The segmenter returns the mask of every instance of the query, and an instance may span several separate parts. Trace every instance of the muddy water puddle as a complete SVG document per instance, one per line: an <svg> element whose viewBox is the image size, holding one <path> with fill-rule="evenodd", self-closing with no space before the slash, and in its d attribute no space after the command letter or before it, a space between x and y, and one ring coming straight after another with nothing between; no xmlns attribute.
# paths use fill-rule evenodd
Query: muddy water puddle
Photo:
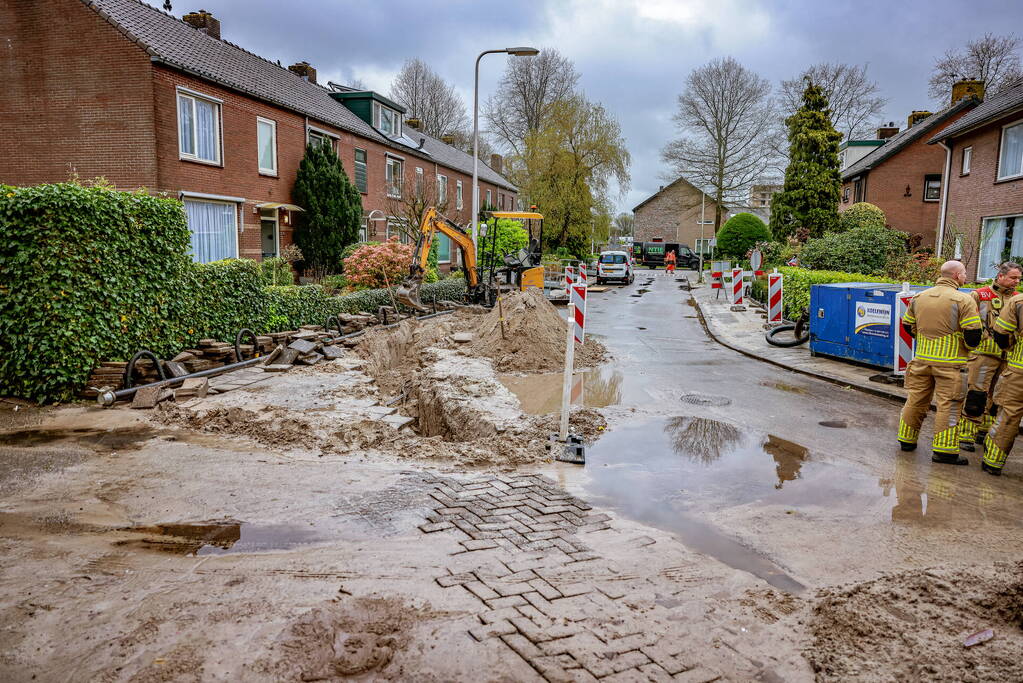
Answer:
<svg viewBox="0 0 1023 683"><path fill-rule="evenodd" d="M225 520L201 522L184 522L128 527L117 531L126 537L113 543L118 546L196 556L262 552L293 549L297 547L330 542L332 536L326 531L313 525L287 524L256 524Z"/></svg>
<svg viewBox="0 0 1023 683"><path fill-rule="evenodd" d="M757 515L777 515L783 520L767 527L805 534L806 519L822 518L846 520L852 533L865 525L905 524L949 527L992 522L992 515L998 515L997 525L1010 525L1020 511L1020 501L999 497L999 503L989 502L970 480L955 477L957 468L934 468L922 460L894 456L890 472L880 476L850 464L816 461L807 446L774 435L752 432L726 422L695 416L681 416L638 423L612 430L586 449L585 492L595 503L611 507L626 516L675 533L684 543L737 569L750 572L778 588L797 593L804 587L764 554L738 541L728 530L715 526L714 518L729 519L729 507L741 518L749 513L740 508L763 508Z"/></svg>
<svg viewBox="0 0 1023 683"><path fill-rule="evenodd" d="M107 429L95 428L45 428L29 429L0 433L0 446L33 447L55 444L63 444L76 443L98 451L137 450L145 442L161 434L158 430L144 426L136 426Z"/></svg>
<svg viewBox="0 0 1023 683"><path fill-rule="evenodd" d="M514 375L508 374L498 375L499 381L519 399L523 411L528 414L541 415L560 411L563 388L563 374L559 372L530 375ZM620 404L623 400L624 373L619 370L600 368L589 369L574 373L572 391L572 405L597 408Z"/></svg>

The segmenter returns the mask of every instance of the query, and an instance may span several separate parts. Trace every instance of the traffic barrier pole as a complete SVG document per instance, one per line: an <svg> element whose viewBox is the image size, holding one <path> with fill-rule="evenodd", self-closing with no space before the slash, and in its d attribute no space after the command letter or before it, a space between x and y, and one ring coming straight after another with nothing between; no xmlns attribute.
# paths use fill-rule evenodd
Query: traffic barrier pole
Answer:
<svg viewBox="0 0 1023 683"><path fill-rule="evenodd" d="M896 307L894 324L896 328L894 337L894 362L893 375L905 375L907 368L915 353L915 339L903 328L902 319L914 295L910 290L909 282L904 282L902 289L896 296Z"/></svg>
<svg viewBox="0 0 1023 683"><path fill-rule="evenodd" d="M743 273L742 269L732 269L732 280L731 284L732 290L732 305L741 305L743 302Z"/></svg>
<svg viewBox="0 0 1023 683"><path fill-rule="evenodd" d="M568 305L568 313L566 342L565 363L563 377L563 390L559 436L559 442L567 443L568 435L569 416L573 370L574 364L574 337L575 327L573 322L575 318L575 305L570 301Z"/></svg>
<svg viewBox="0 0 1023 683"><path fill-rule="evenodd" d="M570 291L572 286L574 282L574 267L568 264L565 268L565 289Z"/></svg>
<svg viewBox="0 0 1023 683"><path fill-rule="evenodd" d="M775 272L768 275L768 323L782 322L783 284L783 275L778 273L776 268Z"/></svg>
<svg viewBox="0 0 1023 683"><path fill-rule="evenodd" d="M572 287L572 294L571 301L574 306L574 316L570 319L574 320L574 332L576 342L582 344L585 340L585 328L586 300L587 288L585 284L578 284Z"/></svg>

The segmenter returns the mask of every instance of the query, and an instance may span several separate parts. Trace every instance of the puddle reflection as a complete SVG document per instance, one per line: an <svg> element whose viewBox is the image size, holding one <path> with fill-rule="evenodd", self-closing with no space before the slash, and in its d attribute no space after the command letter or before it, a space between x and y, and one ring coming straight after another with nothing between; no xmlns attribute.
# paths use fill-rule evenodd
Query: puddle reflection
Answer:
<svg viewBox="0 0 1023 683"><path fill-rule="evenodd" d="M702 417L685 416L671 418L664 424L664 430L671 439L671 443L676 453L688 456L706 464L711 464L725 452L732 450L741 438L741 433L737 427L728 423Z"/></svg>
<svg viewBox="0 0 1023 683"><path fill-rule="evenodd" d="M291 524L262 525L225 520L220 521L189 523L172 523L130 527L120 530L139 537L115 542L115 545L168 552L185 555L213 555L256 552L288 549L329 540L322 531L314 528Z"/></svg>
<svg viewBox="0 0 1023 683"><path fill-rule="evenodd" d="M499 375L498 378L519 400L523 411L529 414L542 415L559 411L561 407L563 376L561 372L530 375ZM572 405L596 408L620 404L623 397L624 374L620 370L596 369L576 371L573 379L572 398Z"/></svg>

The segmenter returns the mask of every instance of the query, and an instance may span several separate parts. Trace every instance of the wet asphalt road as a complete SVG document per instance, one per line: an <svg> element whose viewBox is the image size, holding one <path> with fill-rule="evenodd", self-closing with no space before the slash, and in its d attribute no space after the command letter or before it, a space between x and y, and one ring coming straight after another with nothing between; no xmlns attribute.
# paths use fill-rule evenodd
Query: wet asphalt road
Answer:
<svg viewBox="0 0 1023 683"><path fill-rule="evenodd" d="M901 454L895 440L900 404L776 368L718 346L705 332L682 284L660 271L639 270L635 283L589 296L586 333L599 336L614 356L614 362L586 377L586 403L606 407L612 422L608 434L588 448L586 468L559 465L562 478L624 515L675 532L688 545L789 591L880 571L951 561L1007 560L1023 550L1023 481L1023 454L1012 454L1006 476L996 479L979 471L979 455L972 455L970 467L935 466L929 459L930 422L926 422L917 453Z"/></svg>

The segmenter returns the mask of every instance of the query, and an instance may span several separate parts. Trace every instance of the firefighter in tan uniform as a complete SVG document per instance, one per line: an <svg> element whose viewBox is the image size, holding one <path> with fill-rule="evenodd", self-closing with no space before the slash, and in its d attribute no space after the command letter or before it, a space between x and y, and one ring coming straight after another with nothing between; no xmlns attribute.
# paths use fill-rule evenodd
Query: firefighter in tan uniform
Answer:
<svg viewBox="0 0 1023 683"><path fill-rule="evenodd" d="M984 443L985 453L982 464L982 470L994 475L1000 474L1020 428L1020 421L1023 416L1023 342L1019 338L1020 325L1023 321L1023 295L1017 295L1004 305L992 331L992 335L998 345L1006 351L1006 366L999 380L995 391L994 402L998 406L997 415Z"/></svg>
<svg viewBox="0 0 1023 683"><path fill-rule="evenodd" d="M967 391L959 427L960 447L968 451L975 451L974 442L982 444L997 412L997 407L993 400L996 379L1004 367L1004 352L996 343L991 332L1005 303L1015 294L1023 271L1023 267L1014 262L1005 262L1000 266L994 282L991 286L977 289L971 293L977 304L985 332L982 341L973 351L967 365L968 370Z"/></svg>
<svg viewBox="0 0 1023 683"><path fill-rule="evenodd" d="M964 391L960 371L967 363L969 350L980 343L983 331L977 305L972 296L959 291L966 278L965 266L957 261L948 261L941 267L941 276L934 286L917 294L910 303L902 319L903 327L917 339L915 356L907 369L904 385L909 392L900 417L898 437L902 450L908 451L916 449L920 428L930 406L932 394L937 404L932 449L932 461L940 463L966 465L969 460L959 456L958 424Z"/></svg>

